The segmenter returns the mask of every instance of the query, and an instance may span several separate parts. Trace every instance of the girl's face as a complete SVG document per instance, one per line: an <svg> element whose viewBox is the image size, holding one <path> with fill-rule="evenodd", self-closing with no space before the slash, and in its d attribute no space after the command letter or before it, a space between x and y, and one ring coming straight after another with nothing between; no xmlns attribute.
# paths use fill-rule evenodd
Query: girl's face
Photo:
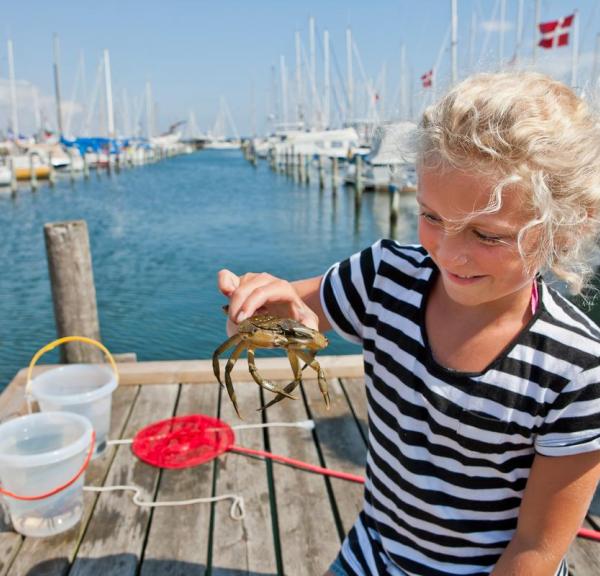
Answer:
<svg viewBox="0 0 600 576"><path fill-rule="evenodd" d="M438 267L443 288L448 297L456 303L466 306L475 306L483 304L520 302L531 293L532 272L528 270L517 248L517 237L520 230L530 217L523 209L520 195L508 186L503 189L501 209L491 214L479 215L465 223L465 217L486 207L495 183L487 178L446 167L443 171L420 169L419 174L419 184L417 198L419 205L419 240Z"/></svg>

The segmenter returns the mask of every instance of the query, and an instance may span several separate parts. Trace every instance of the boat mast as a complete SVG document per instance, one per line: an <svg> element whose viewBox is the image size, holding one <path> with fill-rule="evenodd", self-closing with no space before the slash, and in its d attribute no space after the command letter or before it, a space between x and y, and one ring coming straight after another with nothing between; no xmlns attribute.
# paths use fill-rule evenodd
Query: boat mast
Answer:
<svg viewBox="0 0 600 576"><path fill-rule="evenodd" d="M283 123L285 128L287 128L288 121L287 96L287 75L285 63L285 59L284 55L280 55L280 67L281 81L282 103L282 109Z"/></svg>
<svg viewBox="0 0 600 576"><path fill-rule="evenodd" d="M573 15L573 32L572 55L571 85L571 87L575 88L577 83L578 61L579 39L579 14L576 8Z"/></svg>
<svg viewBox="0 0 600 576"><path fill-rule="evenodd" d="M451 0L451 27L452 31L451 36L451 77L453 85L457 83L458 79L458 27L457 4L457 0Z"/></svg>
<svg viewBox="0 0 600 576"><path fill-rule="evenodd" d="M600 34L597 34L596 39L595 49L593 63L592 73L591 78L591 82L592 90L596 90L598 81L598 74L600 58Z"/></svg>
<svg viewBox="0 0 600 576"><path fill-rule="evenodd" d="M330 96L331 84L330 71L329 34L328 30L324 30L324 45L324 92L323 115L323 128L328 129L330 126Z"/></svg>
<svg viewBox="0 0 600 576"><path fill-rule="evenodd" d="M518 3L517 22L516 37L515 54L514 56L515 66L518 66L521 56L521 51L523 40L523 18L524 4L523 0L519 0Z"/></svg>
<svg viewBox="0 0 600 576"><path fill-rule="evenodd" d="M299 126L304 126L304 111L302 75L301 54L301 45L300 32L296 30L295 37L296 75L297 105L297 122Z"/></svg>
<svg viewBox="0 0 600 576"><path fill-rule="evenodd" d="M61 102L60 82L59 71L59 39L57 34L54 34L54 63L53 67L54 71L55 96L56 102L57 126L59 135L62 139L63 133L62 113Z"/></svg>
<svg viewBox="0 0 600 576"><path fill-rule="evenodd" d="M11 127L13 134L13 139L17 140L19 135L19 131L17 107L16 95L15 76L13 46L11 38L7 42L7 49L9 73L10 96L11 108Z"/></svg>
<svg viewBox="0 0 600 576"><path fill-rule="evenodd" d="M115 138L114 116L111 74L109 53L106 48L104 51L104 61L105 83L106 96L107 116L107 122L108 138Z"/></svg>
<svg viewBox="0 0 600 576"><path fill-rule="evenodd" d="M39 99L38 90L36 86L32 86L32 99L34 112L34 116L36 132L38 135L42 133L42 123L39 103Z"/></svg>
<svg viewBox="0 0 600 576"><path fill-rule="evenodd" d="M533 51L532 58L532 62L535 66L536 63L538 47L539 39L539 26L541 15L541 0L536 0L535 3L534 33Z"/></svg>
<svg viewBox="0 0 600 576"><path fill-rule="evenodd" d="M506 16L506 0L500 0L500 19L499 42L499 54L498 59L499 65L499 69L502 69L503 65L504 53L504 34L505 36L504 28L504 24Z"/></svg>
<svg viewBox="0 0 600 576"><path fill-rule="evenodd" d="M146 110L146 123L147 137L149 141L153 135L153 128L152 105L152 93L150 81L146 81Z"/></svg>
<svg viewBox="0 0 600 576"><path fill-rule="evenodd" d="M406 47L403 42L401 46L400 65L400 111L399 115L401 120L406 120L408 115L407 104L407 89L406 82L407 78L406 69Z"/></svg>
<svg viewBox="0 0 600 576"><path fill-rule="evenodd" d="M346 31L346 48L347 70L347 95L348 105L346 122L348 125L352 121L354 114L353 99L354 87L353 83L352 54L352 36L351 29L348 27Z"/></svg>
<svg viewBox="0 0 600 576"><path fill-rule="evenodd" d="M311 92L312 96L311 101L311 129L313 130L318 128L319 121L316 100L317 96L316 91L316 50L315 27L315 20L312 15L309 19L309 43L310 63L309 67L310 81L312 89Z"/></svg>

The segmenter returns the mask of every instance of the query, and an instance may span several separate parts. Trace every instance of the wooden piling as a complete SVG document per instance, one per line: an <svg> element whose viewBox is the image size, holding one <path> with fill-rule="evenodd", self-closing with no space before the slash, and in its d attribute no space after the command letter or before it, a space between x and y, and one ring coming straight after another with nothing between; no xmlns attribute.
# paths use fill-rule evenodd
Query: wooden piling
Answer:
<svg viewBox="0 0 600 576"><path fill-rule="evenodd" d="M84 151L83 156L83 173L85 180L89 179L90 175L87 155Z"/></svg>
<svg viewBox="0 0 600 576"><path fill-rule="evenodd" d="M36 191L38 187L37 179L37 175L35 170L34 155L30 153L29 157L30 177L30 182L32 191Z"/></svg>
<svg viewBox="0 0 600 576"><path fill-rule="evenodd" d="M10 185L12 196L16 195L18 189L18 185L16 171L15 163L13 158L9 156L8 165L11 172L11 181Z"/></svg>
<svg viewBox="0 0 600 576"><path fill-rule="evenodd" d="M325 188L324 179L324 172L323 159L322 155L319 154L318 159L318 171L319 187L321 190Z"/></svg>
<svg viewBox="0 0 600 576"><path fill-rule="evenodd" d="M362 165L363 161L362 156L358 154L355 157L355 165L356 169L355 178L355 187L358 195L361 196L363 189L363 182Z"/></svg>
<svg viewBox="0 0 600 576"><path fill-rule="evenodd" d="M303 163L304 175L304 183L308 185L310 182L310 170L312 158L310 155L304 155L303 157L304 165Z"/></svg>
<svg viewBox="0 0 600 576"><path fill-rule="evenodd" d="M332 157L332 168L331 172L332 184L332 189L334 192L337 190L338 180L338 160L336 156Z"/></svg>
<svg viewBox="0 0 600 576"><path fill-rule="evenodd" d="M304 171L305 169L305 164L304 155L300 153L299 153L296 158L297 163L296 170L297 179L299 183L303 183L305 179Z"/></svg>
<svg viewBox="0 0 600 576"><path fill-rule="evenodd" d="M87 225L84 220L50 223L44 225L44 234L54 308L57 336L79 335L99 340L100 334ZM61 348L61 361L69 363L78 363L101 362L103 359L101 351L91 346L76 341Z"/></svg>
<svg viewBox="0 0 600 576"><path fill-rule="evenodd" d="M52 161L52 153L49 153L48 158L49 165L49 169L48 182L50 187L54 187L56 180L56 176L54 167Z"/></svg>
<svg viewBox="0 0 600 576"><path fill-rule="evenodd" d="M75 181L75 177L74 162L75 156L70 148L69 149L68 155L69 157L69 177L71 185L73 185Z"/></svg>
<svg viewBox="0 0 600 576"><path fill-rule="evenodd" d="M390 184L389 188L390 198L390 223L392 226L395 225L398 219L399 211L400 195L397 185Z"/></svg>

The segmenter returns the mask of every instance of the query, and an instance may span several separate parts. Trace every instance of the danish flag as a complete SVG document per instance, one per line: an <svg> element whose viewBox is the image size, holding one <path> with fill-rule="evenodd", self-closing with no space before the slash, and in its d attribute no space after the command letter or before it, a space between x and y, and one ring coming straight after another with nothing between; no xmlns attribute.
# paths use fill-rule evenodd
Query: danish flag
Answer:
<svg viewBox="0 0 600 576"><path fill-rule="evenodd" d="M539 24L539 29L541 34L541 38L538 44L541 48L550 49L556 47L560 47L568 45L570 28L572 26L574 18L574 13L564 18Z"/></svg>
<svg viewBox="0 0 600 576"><path fill-rule="evenodd" d="M420 77L421 79L423 88L428 88L432 87L433 77L433 69L425 73Z"/></svg>

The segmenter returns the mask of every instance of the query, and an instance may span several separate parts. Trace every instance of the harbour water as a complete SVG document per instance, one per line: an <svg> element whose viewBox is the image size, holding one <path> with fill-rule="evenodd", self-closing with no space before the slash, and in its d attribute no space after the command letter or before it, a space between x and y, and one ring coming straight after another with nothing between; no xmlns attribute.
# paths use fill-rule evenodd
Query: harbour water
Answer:
<svg viewBox="0 0 600 576"><path fill-rule="evenodd" d="M9 195L0 196L0 259L3 268L0 277L0 390L8 384L18 369L27 365L35 351L56 337L43 234L43 223L79 219L88 221L102 340L113 353L136 352L139 360L184 359L207 359L226 336L221 308L226 299L216 289L216 273L225 266L236 272L264 271L293 280L323 273L331 264L390 234L403 242L416 242L416 206L412 197L403 197L402 211L394 231L390 230L388 193L364 193L357 213L353 190L340 186L334 195L329 182L321 192L314 177L310 185L298 184L287 176L272 172L264 161L254 168L236 151L206 151L180 156L113 175L91 173L90 180L59 180L55 188L42 187L35 193L25 187L13 198ZM359 348L334 336L326 354L359 353ZM41 362L57 362L56 350L43 358Z"/></svg>

